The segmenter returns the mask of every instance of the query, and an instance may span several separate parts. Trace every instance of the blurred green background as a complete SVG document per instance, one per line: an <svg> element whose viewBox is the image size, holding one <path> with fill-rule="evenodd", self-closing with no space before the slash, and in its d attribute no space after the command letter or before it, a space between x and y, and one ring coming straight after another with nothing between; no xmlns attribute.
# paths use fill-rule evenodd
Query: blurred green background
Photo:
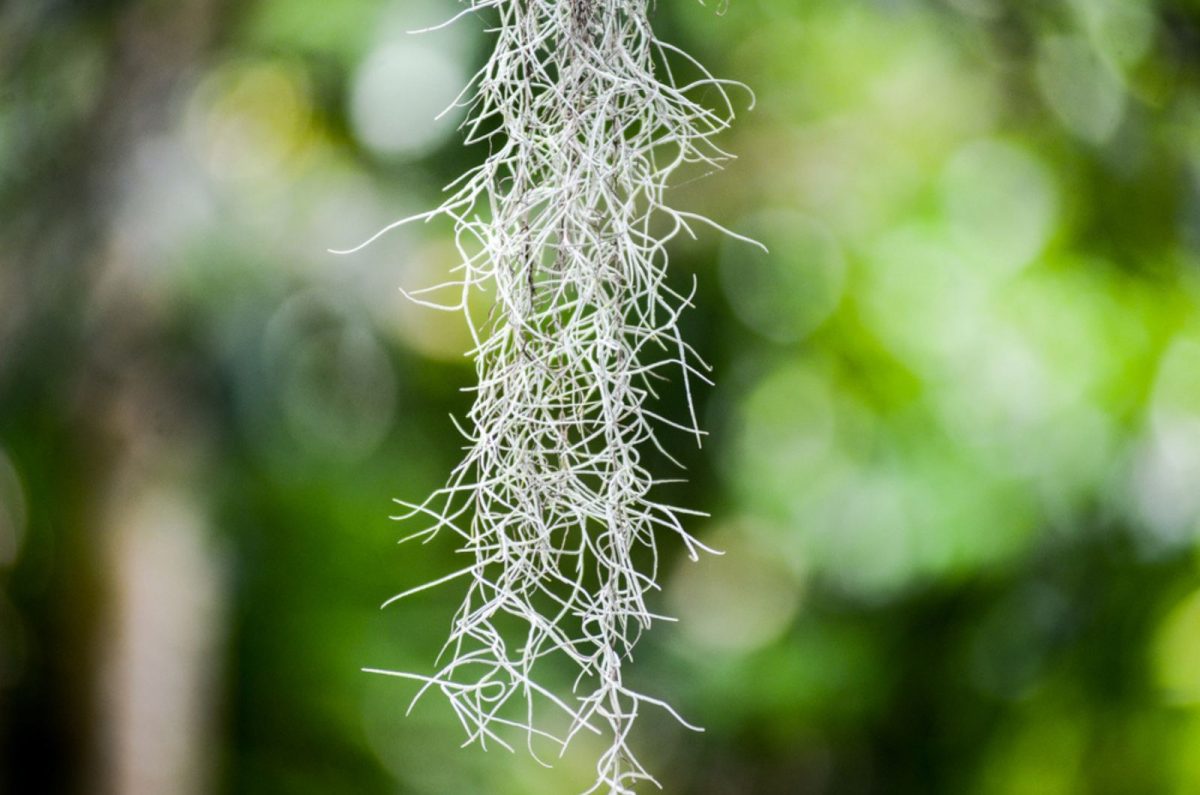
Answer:
<svg viewBox="0 0 1200 795"><path fill-rule="evenodd" d="M682 434L669 440L689 464L691 481L677 499L713 514L692 529L728 554L690 565L671 542L659 609L681 616L643 639L632 678L708 730L696 735L648 714L634 743L670 793L1200 793L1200 5L1192 0L735 0L723 9L687 1L656 4L659 34L757 90L759 103L723 141L740 159L722 173L678 187L673 201L764 240L772 255L709 234L674 248L674 279L701 287L684 332L716 369L717 386L698 396L710 439L700 451ZM481 20L416 37L404 33L454 14L451 0L11 0L0 5L0 793L364 793L563 795L589 784L593 749L582 745L550 771L502 751L463 750L453 713L432 698L405 717L411 683L359 673L363 666L429 671L459 594L449 586L380 612L382 600L454 566L450 543L397 548L390 498L418 499L440 484L460 455L449 413L463 413L473 374L460 321L405 304L397 289L435 283L455 261L445 225L405 227L353 257L330 256L393 219L437 204L441 187L481 156L459 145L455 114L433 121L487 54Z"/></svg>

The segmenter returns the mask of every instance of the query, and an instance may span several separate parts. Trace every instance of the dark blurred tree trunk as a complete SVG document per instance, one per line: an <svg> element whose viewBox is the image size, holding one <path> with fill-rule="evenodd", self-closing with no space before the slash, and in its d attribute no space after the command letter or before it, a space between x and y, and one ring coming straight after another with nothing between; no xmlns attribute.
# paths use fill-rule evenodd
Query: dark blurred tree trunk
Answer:
<svg viewBox="0 0 1200 795"><path fill-rule="evenodd" d="M0 170L0 392L0 438L24 477L29 507L29 525L23 553L10 573L0 572L0 598L7 591L20 622L16 637L0 640L22 648L19 678L2 692L0 792L95 793L96 714L95 665L109 583L100 562L103 504L131 444L113 431L114 385L121 380L169 370L155 346L156 321L134 293L107 293L103 305L96 300L95 284L107 268L121 178L134 145L141 137L167 127L180 81L210 52L228 26L232 5L222 0L98 2L88 1L0 6L0 99L18 115L16 159ZM56 115L63 98L47 91L48 77L82 43L94 49L101 66L94 102ZM179 414L194 412L195 394L175 375L159 379Z"/></svg>

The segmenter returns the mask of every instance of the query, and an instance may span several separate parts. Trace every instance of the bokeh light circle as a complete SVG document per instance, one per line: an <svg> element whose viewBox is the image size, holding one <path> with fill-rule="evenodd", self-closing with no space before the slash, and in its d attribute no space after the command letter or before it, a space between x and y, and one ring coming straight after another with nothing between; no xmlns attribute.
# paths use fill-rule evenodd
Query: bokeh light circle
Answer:
<svg viewBox="0 0 1200 795"><path fill-rule="evenodd" d="M948 162L942 177L943 210L953 238L960 250L972 263L999 273L1010 273L1025 267L1042 253L1054 233L1058 217L1059 199L1053 176L1039 158L1021 146L1000 140L986 139L969 143L957 150Z"/></svg>
<svg viewBox="0 0 1200 795"><path fill-rule="evenodd" d="M358 69L353 81L350 105L351 124L356 138L368 149L382 157L414 157L425 153L442 141L455 129L458 113L448 113L440 119L436 118L454 99L467 80L462 68L448 53L419 42L401 41L384 44L368 55Z"/></svg>
<svg viewBox="0 0 1200 795"><path fill-rule="evenodd" d="M845 264L840 245L827 227L816 219L791 210L771 210L747 218L737 225L738 232L766 244L769 254L736 240L725 240L720 255L720 281L732 308L741 321L764 337L779 343L797 342L820 326L838 306L844 289Z"/></svg>

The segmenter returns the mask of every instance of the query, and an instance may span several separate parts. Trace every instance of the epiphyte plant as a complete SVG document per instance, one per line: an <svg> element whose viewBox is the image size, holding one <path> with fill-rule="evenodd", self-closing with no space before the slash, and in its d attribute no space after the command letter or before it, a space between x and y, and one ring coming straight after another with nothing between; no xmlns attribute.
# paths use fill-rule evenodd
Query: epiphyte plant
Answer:
<svg viewBox="0 0 1200 795"><path fill-rule="evenodd" d="M667 285L668 243L704 224L746 241L705 216L670 207L666 192L680 168L718 169L730 156L714 141L735 117L728 89L741 84L716 78L684 51L656 37L649 22L654 0L465 0L467 6L445 24L476 13L490 19L495 48L453 105L466 107L465 144L485 144L488 157L447 187L448 199L432 211L394 222L364 244L401 224L443 216L452 220L460 261L450 282L405 294L420 305L463 314L471 334L477 378L466 422L455 423L466 440L465 455L443 487L399 516L429 520L410 540L456 535L467 566L394 596L386 604L442 584L466 585L435 673L368 670L420 682L413 704L432 689L446 697L473 743L503 745L520 736L535 759L547 742L562 753L581 731L604 737L591 792L632 793L638 781L654 781L630 749L630 730L642 707L662 708L692 729L666 702L628 687L625 667L640 636L659 617L647 606L647 596L658 587L659 537L674 534L692 559L709 549L687 531L684 518L700 512L657 501L658 480L642 460L651 448L674 462L657 429L673 426L702 440L692 399L692 379L708 382L708 367L681 336L677 321L693 297ZM682 378L688 418L679 423L654 411L655 387L672 369ZM557 688L543 683L541 661L556 656L575 673L574 686ZM484 318L471 308L473 291L489 296L493 306ZM429 297L434 290L451 290L449 303Z"/></svg>

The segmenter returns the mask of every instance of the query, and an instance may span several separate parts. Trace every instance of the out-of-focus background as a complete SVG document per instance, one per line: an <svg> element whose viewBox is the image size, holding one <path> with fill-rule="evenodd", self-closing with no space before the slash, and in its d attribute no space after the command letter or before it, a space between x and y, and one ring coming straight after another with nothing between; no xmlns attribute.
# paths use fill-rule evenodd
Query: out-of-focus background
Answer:
<svg viewBox="0 0 1200 795"><path fill-rule="evenodd" d="M764 240L772 255L710 235L674 247L675 278L700 290L685 333L716 369L717 386L698 395L709 443L668 438L691 469L683 502L712 513L692 529L727 555L690 565L668 539L660 610L680 616L643 639L632 677L708 730L696 735L649 714L635 742L670 793L1198 793L1200 782L1200 6L1189 0L734 0L725 7L659 1L653 15L661 35L757 90L759 103L723 141L740 159L723 173L678 187L673 201ZM405 718L411 683L360 673L363 666L422 671L431 666L459 594L449 586L380 612L382 600L454 566L451 543L398 548L391 498L419 499L442 482L460 453L449 413L462 414L473 374L460 321L404 303L397 288L434 284L455 262L444 225L405 227L353 257L326 254L439 201L440 188L481 156L460 146L455 113L433 120L483 60L490 41L476 18L421 37L405 34L457 12L451 0L17 0L0 5L0 793L562 795L591 781L588 746L546 771L522 755L464 749L454 715L433 697Z"/></svg>

